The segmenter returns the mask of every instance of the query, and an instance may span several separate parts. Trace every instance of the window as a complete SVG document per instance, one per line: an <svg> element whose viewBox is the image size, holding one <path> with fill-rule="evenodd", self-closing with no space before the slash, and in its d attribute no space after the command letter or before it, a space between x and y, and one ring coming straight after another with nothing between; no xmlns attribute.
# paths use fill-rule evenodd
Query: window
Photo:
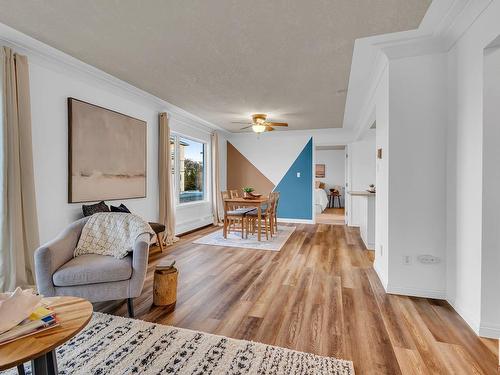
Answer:
<svg viewBox="0 0 500 375"><path fill-rule="evenodd" d="M172 154L172 160L174 179L176 182L176 190L179 204L197 201L201 201L205 199L205 159L206 147L205 143L200 142L177 135L171 136Z"/></svg>

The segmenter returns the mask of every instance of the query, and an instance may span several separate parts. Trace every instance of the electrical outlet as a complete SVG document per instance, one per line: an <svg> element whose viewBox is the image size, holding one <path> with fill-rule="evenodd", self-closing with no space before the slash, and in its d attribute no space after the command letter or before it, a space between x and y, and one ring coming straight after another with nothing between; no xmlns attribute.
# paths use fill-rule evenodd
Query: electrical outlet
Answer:
<svg viewBox="0 0 500 375"><path fill-rule="evenodd" d="M300 178L301 177L301 173L299 172L297 172L296 176L297 174L297 178Z"/></svg>
<svg viewBox="0 0 500 375"><path fill-rule="evenodd" d="M436 264L441 262L441 258L429 254L425 254L417 257L418 261L423 264Z"/></svg>
<svg viewBox="0 0 500 375"><path fill-rule="evenodd" d="M411 256L407 255L404 255L403 258L403 264L406 265L410 265L412 262Z"/></svg>

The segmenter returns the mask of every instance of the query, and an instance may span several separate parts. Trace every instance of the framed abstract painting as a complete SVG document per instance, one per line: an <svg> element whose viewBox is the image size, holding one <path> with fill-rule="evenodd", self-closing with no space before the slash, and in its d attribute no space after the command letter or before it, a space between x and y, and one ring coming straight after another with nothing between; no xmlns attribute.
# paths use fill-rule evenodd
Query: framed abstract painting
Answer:
<svg viewBox="0 0 500 375"><path fill-rule="evenodd" d="M141 198L146 196L147 144L147 122L73 98L68 98L68 116L69 154L68 203L135 198Z"/></svg>

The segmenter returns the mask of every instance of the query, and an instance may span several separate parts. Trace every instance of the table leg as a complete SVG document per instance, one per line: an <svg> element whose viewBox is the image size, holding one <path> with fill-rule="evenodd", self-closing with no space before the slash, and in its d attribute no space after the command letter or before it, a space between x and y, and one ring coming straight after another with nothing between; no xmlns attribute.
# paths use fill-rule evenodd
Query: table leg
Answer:
<svg viewBox="0 0 500 375"><path fill-rule="evenodd" d="M58 374L58 370L57 361L55 350L52 351L46 354L47 360L48 373L51 374Z"/></svg>
<svg viewBox="0 0 500 375"><path fill-rule="evenodd" d="M45 354L39 357L32 360L31 362L32 374L35 375L57 375L58 372L56 355L54 351Z"/></svg>
<svg viewBox="0 0 500 375"><path fill-rule="evenodd" d="M21 364L17 366L18 374L19 375L25 375L25 371L24 364Z"/></svg>
<svg viewBox="0 0 500 375"><path fill-rule="evenodd" d="M261 205L259 204L257 208L257 213L258 213L257 217L258 223L258 241L261 241Z"/></svg>

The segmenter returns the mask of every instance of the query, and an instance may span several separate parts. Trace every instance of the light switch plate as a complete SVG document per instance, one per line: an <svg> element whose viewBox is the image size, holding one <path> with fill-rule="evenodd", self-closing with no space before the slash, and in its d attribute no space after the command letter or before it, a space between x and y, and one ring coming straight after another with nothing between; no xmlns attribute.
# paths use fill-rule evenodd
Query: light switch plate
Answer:
<svg viewBox="0 0 500 375"><path fill-rule="evenodd" d="M301 173L299 172L297 172L297 178L300 178L301 177Z"/></svg>

